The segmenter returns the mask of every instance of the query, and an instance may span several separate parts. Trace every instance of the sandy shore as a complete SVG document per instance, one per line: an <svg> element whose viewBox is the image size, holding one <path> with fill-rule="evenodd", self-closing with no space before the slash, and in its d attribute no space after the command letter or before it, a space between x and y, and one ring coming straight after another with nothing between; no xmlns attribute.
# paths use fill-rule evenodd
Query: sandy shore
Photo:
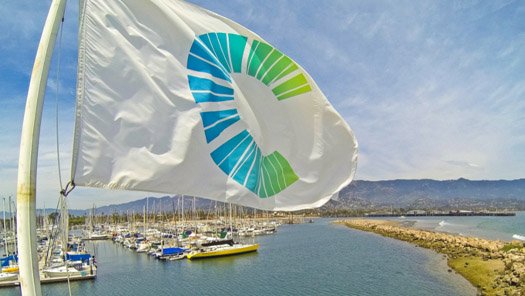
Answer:
<svg viewBox="0 0 525 296"><path fill-rule="evenodd" d="M524 243L516 241L509 243L456 235L413 228L413 224L408 221L401 223L392 221L361 219L354 219L350 220L341 220L335 222L356 229L371 232L412 243L418 246L430 249L447 256L448 266L464 277L478 289L481 295L525 295L525 250Z"/></svg>

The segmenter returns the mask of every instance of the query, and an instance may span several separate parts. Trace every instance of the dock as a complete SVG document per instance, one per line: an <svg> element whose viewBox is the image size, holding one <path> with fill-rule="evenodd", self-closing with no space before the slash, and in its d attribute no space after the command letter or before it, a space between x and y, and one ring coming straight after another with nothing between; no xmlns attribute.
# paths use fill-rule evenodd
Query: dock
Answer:
<svg viewBox="0 0 525 296"><path fill-rule="evenodd" d="M41 274L40 280L41 284L55 283L60 282L66 282L68 281L68 277L45 277L45 276ZM96 278L96 273L92 274L80 275L75 276L71 276L69 277L69 281L71 281L92 280ZM16 281L4 281L0 282L0 288L9 287L16 287L20 285L19 280L14 280Z"/></svg>

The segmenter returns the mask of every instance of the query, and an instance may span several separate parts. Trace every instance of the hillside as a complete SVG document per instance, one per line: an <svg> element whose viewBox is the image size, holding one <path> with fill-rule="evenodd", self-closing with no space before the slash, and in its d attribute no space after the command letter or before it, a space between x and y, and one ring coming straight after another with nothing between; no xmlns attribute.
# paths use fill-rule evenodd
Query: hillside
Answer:
<svg viewBox="0 0 525 296"><path fill-rule="evenodd" d="M355 181L341 191L339 195L339 200L330 204L353 208L369 208L390 206L394 207L425 208L455 208L459 207L480 208L508 208L525 207L525 179L511 180L487 180L475 181L464 179L439 181L437 180L424 179L420 180Z"/></svg>
<svg viewBox="0 0 525 296"><path fill-rule="evenodd" d="M464 179L439 181L437 180L424 179L420 180L354 181L340 192L339 199L330 201L322 209L373 209L390 207L399 208L421 209L436 208L455 209L460 208L481 209L488 209L492 208L503 209L508 208L525 210L525 179L510 180L480 181L475 181ZM98 214L124 213L129 212L141 213L146 203L147 197L130 202L99 207L97 209ZM177 208L177 196L164 196L159 198L149 197L149 210L171 212ZM215 202L196 198L196 208L203 209L210 209ZM191 208L192 203L192 197L185 197L185 208ZM72 214L80 215L90 210L72 210Z"/></svg>

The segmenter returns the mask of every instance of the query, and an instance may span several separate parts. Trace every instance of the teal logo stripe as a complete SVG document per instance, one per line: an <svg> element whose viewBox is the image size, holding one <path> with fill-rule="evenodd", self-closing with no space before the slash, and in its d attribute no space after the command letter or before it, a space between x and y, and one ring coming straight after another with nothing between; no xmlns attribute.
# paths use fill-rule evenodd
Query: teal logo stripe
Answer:
<svg viewBox="0 0 525 296"><path fill-rule="evenodd" d="M232 73L238 73L251 76L270 88L276 99L280 101L294 97L311 91L311 87L298 65L285 55L270 45L253 39L249 47L247 37L235 34L219 33L209 33L198 36L194 41L188 54L187 68L193 72L188 77L189 88L196 103L218 104L221 102L234 100L234 89L232 85ZM261 198L270 197L282 191L299 179L287 159L277 151L264 156L250 133L245 129L236 135L228 139L210 154L215 164L226 174L240 184L250 190ZM224 109L224 110L201 112L206 141L210 143L218 138L225 129L238 123L241 119L236 109ZM243 59L247 53L245 68L243 70Z"/></svg>

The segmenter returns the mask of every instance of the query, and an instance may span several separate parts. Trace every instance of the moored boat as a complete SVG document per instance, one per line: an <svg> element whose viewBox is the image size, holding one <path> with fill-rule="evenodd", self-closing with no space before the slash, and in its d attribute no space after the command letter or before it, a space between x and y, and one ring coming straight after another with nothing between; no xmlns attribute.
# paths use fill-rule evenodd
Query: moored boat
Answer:
<svg viewBox="0 0 525 296"><path fill-rule="evenodd" d="M86 240L103 240L110 239L110 236L106 234L100 233L92 233L87 237L83 239Z"/></svg>
<svg viewBox="0 0 525 296"><path fill-rule="evenodd" d="M19 266L17 265L10 265L12 266L7 266L2 268L1 271L3 273L18 273L19 271Z"/></svg>
<svg viewBox="0 0 525 296"><path fill-rule="evenodd" d="M1 274L0 272L0 282L5 281L13 281L18 279L18 274L16 273L6 273L2 272Z"/></svg>
<svg viewBox="0 0 525 296"><path fill-rule="evenodd" d="M68 262L67 264L59 266L46 268L42 272L48 277L76 277L92 276L96 275L96 266L90 259L89 263L83 262L82 261Z"/></svg>
<svg viewBox="0 0 525 296"><path fill-rule="evenodd" d="M64 266L62 266L49 268L43 270L43 273L49 277L56 277L71 276L69 277L76 276L80 276L82 271L75 268L76 267L62 265Z"/></svg>
<svg viewBox="0 0 525 296"><path fill-rule="evenodd" d="M257 251L259 244L236 244L230 245L226 244L224 245L219 245L202 248L196 251L191 252L187 257L189 259L195 259L215 257L235 255L240 254Z"/></svg>

